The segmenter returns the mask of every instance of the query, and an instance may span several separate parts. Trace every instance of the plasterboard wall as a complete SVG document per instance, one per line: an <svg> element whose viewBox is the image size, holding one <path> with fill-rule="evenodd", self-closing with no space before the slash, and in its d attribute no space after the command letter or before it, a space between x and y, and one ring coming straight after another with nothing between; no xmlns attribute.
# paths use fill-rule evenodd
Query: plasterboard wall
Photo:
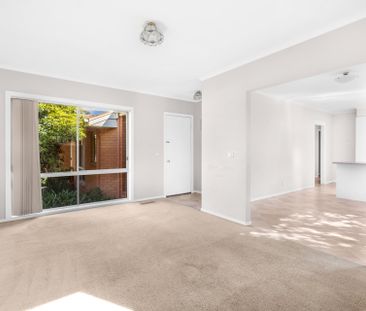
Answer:
<svg viewBox="0 0 366 311"><path fill-rule="evenodd" d="M366 163L366 109L359 109L357 110L356 121L356 134L355 143L356 147L355 156L356 162L359 162Z"/></svg>
<svg viewBox="0 0 366 311"><path fill-rule="evenodd" d="M334 170L332 162L333 124L333 115L308 109L298 105L255 92L250 95L251 124L250 131L250 148L251 200L254 200L314 186L314 174L316 163L315 150L316 146L315 135L315 126L319 124L324 125L325 137L324 145L325 157L325 171L324 182L334 181Z"/></svg>
<svg viewBox="0 0 366 311"><path fill-rule="evenodd" d="M333 116L333 162L351 162L355 161L355 131L356 133L355 124L356 117L355 113L348 113L344 114L338 114Z"/></svg>

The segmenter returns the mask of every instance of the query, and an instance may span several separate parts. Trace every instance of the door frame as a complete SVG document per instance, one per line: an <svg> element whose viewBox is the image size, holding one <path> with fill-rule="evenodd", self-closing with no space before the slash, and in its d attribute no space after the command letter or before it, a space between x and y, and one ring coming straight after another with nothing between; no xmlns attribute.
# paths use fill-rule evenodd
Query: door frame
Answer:
<svg viewBox="0 0 366 311"><path fill-rule="evenodd" d="M326 124L323 122L316 121L315 123L314 121L314 130L318 125L320 128L321 136L320 143L320 173L320 184L327 184L326 173L327 169L326 168ZM314 156L314 160L313 162L315 165L315 156L316 158L315 152L313 152ZM314 188L315 186L315 179L314 181ZM314 149L315 147L315 142L314 144Z"/></svg>
<svg viewBox="0 0 366 311"><path fill-rule="evenodd" d="M133 124L134 111L133 107L115 105L111 104L66 98L62 98L18 92L6 91L5 94L5 183L6 187L5 192L5 220L9 220L34 217L42 215L53 214L69 211L85 209L93 207L98 207L108 205L119 204L125 202L129 202L134 200L134 141ZM126 169L127 173L127 198L123 199L118 199L101 202L89 203L71 206L66 206L58 208L54 208L30 215L20 216L13 216L12 213L11 165L11 100L15 98L42 101L57 104L83 106L109 109L113 110L122 111L127 113L127 158L128 159ZM111 170L99 170L99 173L109 173Z"/></svg>
<svg viewBox="0 0 366 311"><path fill-rule="evenodd" d="M164 133L163 137L164 159L164 197L167 197L167 161L166 140L167 129L166 126L166 117L170 116L177 117L182 117L189 118L191 123L190 129L191 151L190 160L191 158L190 165L190 176L191 174L190 183L190 189L191 193L193 192L194 174L194 134L194 116L190 114L185 114L169 112L164 112Z"/></svg>

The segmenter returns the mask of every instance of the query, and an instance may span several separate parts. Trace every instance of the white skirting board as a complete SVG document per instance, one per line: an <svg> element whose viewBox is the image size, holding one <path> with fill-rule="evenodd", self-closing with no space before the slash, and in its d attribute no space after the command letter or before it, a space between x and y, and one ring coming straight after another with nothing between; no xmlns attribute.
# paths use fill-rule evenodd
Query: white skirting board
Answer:
<svg viewBox="0 0 366 311"><path fill-rule="evenodd" d="M271 198L288 194L295 192L296 192L312 188L316 187L315 186L315 184L313 184L308 186L307 186L290 190L278 193L276 193L264 196L253 198L252 197L251 202L253 202L257 201ZM333 181L328 181L330 182L326 182L325 184L333 183Z"/></svg>
<svg viewBox="0 0 366 311"><path fill-rule="evenodd" d="M236 223L243 225L247 225L245 226L251 225L251 222L246 222L237 220L231 217L226 216L219 213L209 211L202 209L201 208L201 212L203 212L220 218Z"/></svg>

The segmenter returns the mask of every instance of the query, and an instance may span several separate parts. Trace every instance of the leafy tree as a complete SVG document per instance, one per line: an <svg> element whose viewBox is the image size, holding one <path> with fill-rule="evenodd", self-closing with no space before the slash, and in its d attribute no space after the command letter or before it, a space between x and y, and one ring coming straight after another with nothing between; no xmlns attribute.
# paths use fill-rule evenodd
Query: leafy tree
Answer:
<svg viewBox="0 0 366 311"><path fill-rule="evenodd" d="M77 107L73 106L59 105L44 103L39 103L39 141L41 169L42 172L57 172L66 170L63 159L60 155L62 152L62 144L76 143L77 131ZM41 182L42 186L43 209L57 207L77 205L77 192L75 186L75 178L61 177L59 178L42 178ZM101 201L114 199L104 194L100 188L97 187L88 191L80 193L80 203L84 203ZM79 140L86 138L86 123L83 117L79 117ZM80 116L84 113L81 109Z"/></svg>
<svg viewBox="0 0 366 311"><path fill-rule="evenodd" d="M43 172L55 172L65 170L63 160L59 155L61 152L61 145L67 143L76 142L77 126L77 107L73 106L59 105L44 103L39 103L39 136L40 156L41 168ZM86 135L85 126L85 122L83 118L80 118L79 125L79 139L83 139Z"/></svg>

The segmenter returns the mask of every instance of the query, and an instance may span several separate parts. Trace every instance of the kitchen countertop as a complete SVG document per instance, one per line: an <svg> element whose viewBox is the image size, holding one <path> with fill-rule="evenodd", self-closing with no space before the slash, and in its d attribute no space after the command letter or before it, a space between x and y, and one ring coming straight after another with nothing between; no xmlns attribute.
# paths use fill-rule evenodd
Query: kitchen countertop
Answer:
<svg viewBox="0 0 366 311"><path fill-rule="evenodd" d="M362 165L366 165L366 162L333 162L333 164L347 164Z"/></svg>

